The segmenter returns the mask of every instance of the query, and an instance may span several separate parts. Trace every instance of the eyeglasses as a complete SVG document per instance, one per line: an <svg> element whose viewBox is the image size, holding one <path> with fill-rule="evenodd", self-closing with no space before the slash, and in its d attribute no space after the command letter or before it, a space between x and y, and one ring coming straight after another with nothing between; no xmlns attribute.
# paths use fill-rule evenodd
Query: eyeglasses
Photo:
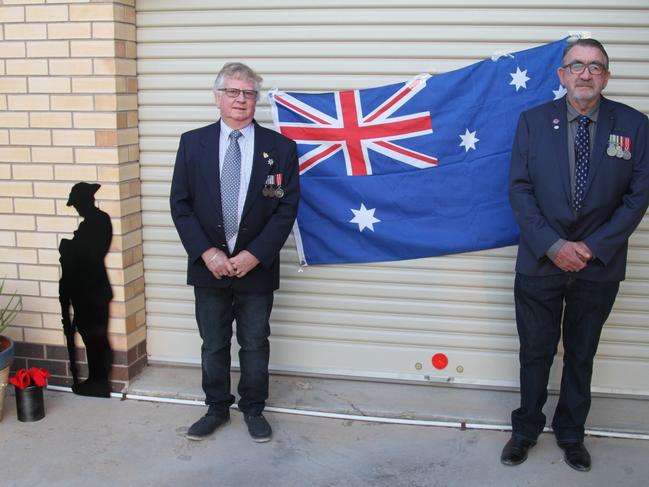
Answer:
<svg viewBox="0 0 649 487"><path fill-rule="evenodd" d="M568 68L572 74L582 74L588 68L589 73L593 75L600 75L608 69L602 63L596 62L587 64L580 62L572 62L561 67L564 68Z"/></svg>
<svg viewBox="0 0 649 487"><path fill-rule="evenodd" d="M227 97L234 98L238 98L241 93L243 93L245 99L250 100L256 99L258 94L257 90L243 90L235 88L222 88L217 90L223 92L224 92Z"/></svg>

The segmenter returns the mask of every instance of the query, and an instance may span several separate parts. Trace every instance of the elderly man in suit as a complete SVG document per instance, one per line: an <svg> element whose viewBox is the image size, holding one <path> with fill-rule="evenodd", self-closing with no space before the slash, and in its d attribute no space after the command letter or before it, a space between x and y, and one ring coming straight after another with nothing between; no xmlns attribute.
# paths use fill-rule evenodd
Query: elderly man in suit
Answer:
<svg viewBox="0 0 649 487"><path fill-rule="evenodd" d="M196 318L201 339L202 386L206 396L207 413L189 428L186 438L198 440L204 439L229 420L229 408L235 401L230 389L230 351L233 320L236 324L241 376L238 386L239 405L251 436L257 442L270 441L272 429L262 414L268 394L269 320L273 302L273 293L279 286L279 253L289 234L296 216L299 198L297 144L278 133L259 126L253 118L262 80L252 69L242 63L228 63L222 69L214 82L214 99L222 117L216 123L182 134L175 163L170 195L171 214L188 258L187 282L194 287Z"/></svg>
<svg viewBox="0 0 649 487"><path fill-rule="evenodd" d="M628 239L645 214L649 199L648 121L646 116L630 107L604 98L601 94L609 79L609 58L602 44L593 39L579 39L566 47L558 75L567 95L521 114L512 153L509 192L511 205L520 227L520 239L516 266L515 295L516 318L520 344L521 406L512 412L513 435L502 451L501 462L507 465L517 465L523 462L545 425L544 406L550 369L562 333L564 353L560 393L552 424L557 443L563 449L566 464L579 471L589 471L592 459L584 445L584 427L591 401L590 391L593 362L602 328L613 306L620 282L625 276Z"/></svg>

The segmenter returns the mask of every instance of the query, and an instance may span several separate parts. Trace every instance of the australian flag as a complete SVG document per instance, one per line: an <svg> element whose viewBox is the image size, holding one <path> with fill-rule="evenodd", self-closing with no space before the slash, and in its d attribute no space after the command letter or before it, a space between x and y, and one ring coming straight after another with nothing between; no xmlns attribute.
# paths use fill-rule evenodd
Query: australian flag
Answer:
<svg viewBox="0 0 649 487"><path fill-rule="evenodd" d="M567 39L539 47L493 57L467 67L435 76L424 74L405 82L375 88L314 94L276 91L269 92L275 125L280 132L297 142L300 168L301 202L294 232L302 264L356 263L411 259L514 245L518 239L518 228L509 205L507 185L510 154L518 118L522 111L566 94L556 75Z"/></svg>

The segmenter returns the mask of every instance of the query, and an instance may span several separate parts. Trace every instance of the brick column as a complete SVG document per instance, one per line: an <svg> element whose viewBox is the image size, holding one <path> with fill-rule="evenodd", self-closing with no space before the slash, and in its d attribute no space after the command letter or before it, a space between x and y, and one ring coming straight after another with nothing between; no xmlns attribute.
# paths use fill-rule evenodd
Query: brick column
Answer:
<svg viewBox="0 0 649 487"><path fill-rule="evenodd" d="M0 177L0 277L7 277L6 291L15 291L22 296L23 310L7 333L18 342L14 368L37 366L48 368L53 375L52 384L70 384L70 379L58 299L58 241L70 237L80 220L75 211L65 205L72 184L80 181L99 182L102 186L96 196L99 206L111 216L115 235L106 262L115 297L111 304L109 334L115 355L112 376L114 390L120 390L146 363L146 344L139 171L135 26L134 0L90 1L1 0L0 6ZM86 361L82 348L78 358Z"/></svg>

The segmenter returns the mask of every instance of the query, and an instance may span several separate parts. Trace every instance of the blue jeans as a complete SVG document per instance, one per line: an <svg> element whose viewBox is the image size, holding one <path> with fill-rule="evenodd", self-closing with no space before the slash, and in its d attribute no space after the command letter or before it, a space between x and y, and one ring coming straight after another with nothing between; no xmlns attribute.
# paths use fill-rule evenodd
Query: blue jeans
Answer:
<svg viewBox="0 0 649 487"><path fill-rule="evenodd" d="M513 435L534 441L544 428L546 419L542 411L547 398L547 387L550 370L562 332L563 320L563 345L564 351L562 375L559 399L552 422L554 433L558 441L567 443L583 441L585 422L591 405L591 394L590 390L593 364L602 328L612 309L619 287L619 282L599 282L583 280L566 274L539 277L516 274L515 295L516 318L520 344L520 372L521 406L512 412Z"/></svg>
<svg viewBox="0 0 649 487"><path fill-rule="evenodd" d="M210 413L224 414L236 399L231 393L230 378L232 324L235 319L237 340L240 346L239 356L241 373L238 388L240 410L246 414L257 415L263 411L268 394L268 384L269 340L270 330L269 319L273 302L273 293L246 293L227 288L194 287L196 316L200 335L203 341L201 351L202 383Z"/></svg>

